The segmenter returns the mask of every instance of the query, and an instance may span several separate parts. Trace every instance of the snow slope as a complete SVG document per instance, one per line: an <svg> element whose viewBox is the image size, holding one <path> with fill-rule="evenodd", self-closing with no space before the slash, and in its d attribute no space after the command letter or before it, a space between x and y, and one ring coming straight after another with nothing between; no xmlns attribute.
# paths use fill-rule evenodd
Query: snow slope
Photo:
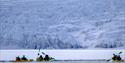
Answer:
<svg viewBox="0 0 125 63"><path fill-rule="evenodd" d="M120 48L124 49L125 47L125 6L125 0L0 0L0 49L36 49L40 48L45 49L71 49L78 48L82 49L89 48Z"/></svg>

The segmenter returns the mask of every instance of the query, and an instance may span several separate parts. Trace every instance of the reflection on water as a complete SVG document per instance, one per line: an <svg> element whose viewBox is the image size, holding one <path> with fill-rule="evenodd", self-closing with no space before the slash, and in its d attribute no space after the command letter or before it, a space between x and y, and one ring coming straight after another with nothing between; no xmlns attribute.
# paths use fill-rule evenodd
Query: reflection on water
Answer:
<svg viewBox="0 0 125 63"><path fill-rule="evenodd" d="M101 61L54 61L52 62L0 62L1 63L125 63L125 62L113 62Z"/></svg>

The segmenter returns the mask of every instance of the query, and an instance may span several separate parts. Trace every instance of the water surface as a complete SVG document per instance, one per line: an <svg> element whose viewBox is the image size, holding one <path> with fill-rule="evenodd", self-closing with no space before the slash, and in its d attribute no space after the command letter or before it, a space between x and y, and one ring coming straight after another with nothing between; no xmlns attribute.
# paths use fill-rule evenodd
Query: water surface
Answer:
<svg viewBox="0 0 125 63"><path fill-rule="evenodd" d="M1 63L125 63L125 62L113 62L101 61L54 61L52 62L0 62Z"/></svg>

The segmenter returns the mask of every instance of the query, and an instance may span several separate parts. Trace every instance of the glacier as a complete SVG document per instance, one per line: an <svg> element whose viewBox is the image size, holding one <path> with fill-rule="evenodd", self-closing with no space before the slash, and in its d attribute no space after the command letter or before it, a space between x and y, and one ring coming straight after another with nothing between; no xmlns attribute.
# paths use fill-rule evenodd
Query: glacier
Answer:
<svg viewBox="0 0 125 63"><path fill-rule="evenodd" d="M125 49L125 4L125 0L0 0L0 49L50 49L92 49L96 48L113 49Z"/></svg>

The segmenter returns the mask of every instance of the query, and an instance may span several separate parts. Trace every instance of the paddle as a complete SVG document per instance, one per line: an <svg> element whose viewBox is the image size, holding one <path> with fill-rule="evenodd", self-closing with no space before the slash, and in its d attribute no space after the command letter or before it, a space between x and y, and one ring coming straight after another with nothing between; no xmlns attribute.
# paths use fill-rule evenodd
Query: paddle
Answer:
<svg viewBox="0 0 125 63"><path fill-rule="evenodd" d="M37 56L38 55L39 57L40 53L40 48L39 48Z"/></svg>
<svg viewBox="0 0 125 63"><path fill-rule="evenodd" d="M119 52L119 54L122 54L124 52Z"/></svg>
<svg viewBox="0 0 125 63"><path fill-rule="evenodd" d="M122 51L118 53L120 54L119 55L123 53ZM109 60L105 60L108 61L113 60L111 59L107 59ZM114 53L113 55L115 55Z"/></svg>

